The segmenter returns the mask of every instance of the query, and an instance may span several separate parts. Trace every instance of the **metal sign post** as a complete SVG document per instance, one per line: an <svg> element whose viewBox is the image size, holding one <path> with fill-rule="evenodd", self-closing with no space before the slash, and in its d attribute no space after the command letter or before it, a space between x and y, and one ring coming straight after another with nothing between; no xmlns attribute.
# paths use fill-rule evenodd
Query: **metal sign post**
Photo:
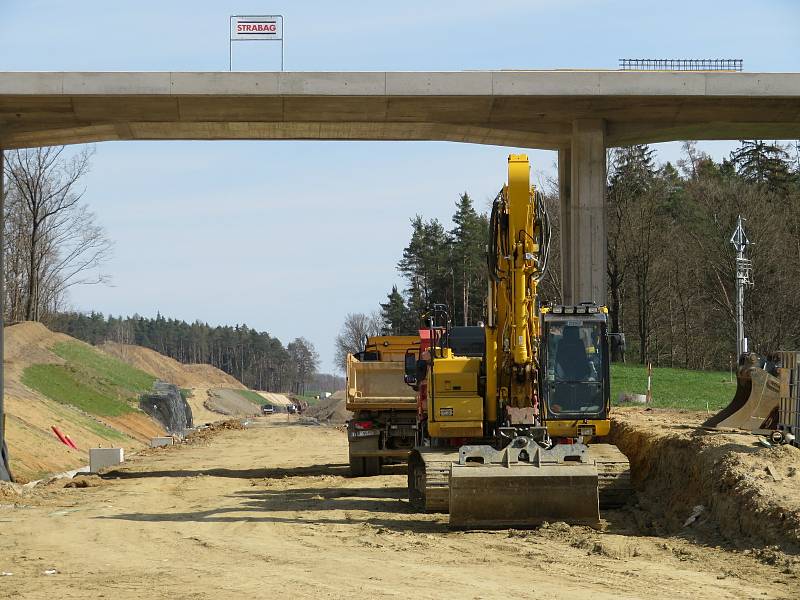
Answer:
<svg viewBox="0 0 800 600"><path fill-rule="evenodd" d="M281 71L284 71L283 15L262 15L258 16L234 15L230 17L229 54L229 71L232 71L232 42L237 41L280 41L281 47Z"/></svg>
<svg viewBox="0 0 800 600"><path fill-rule="evenodd" d="M743 220L740 214L737 219L737 225L730 240L736 252L736 316L737 338L737 358L748 351L748 342L744 332L744 319L743 315L744 309L744 287L754 285L751 278L752 270L752 262L748 259L744 257L744 253L750 243L743 229Z"/></svg>

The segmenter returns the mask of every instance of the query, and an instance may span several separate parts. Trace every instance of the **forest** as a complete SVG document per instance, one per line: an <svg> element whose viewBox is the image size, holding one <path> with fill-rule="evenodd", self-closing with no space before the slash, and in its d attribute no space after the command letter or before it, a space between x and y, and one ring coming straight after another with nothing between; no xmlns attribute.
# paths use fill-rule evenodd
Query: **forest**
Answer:
<svg viewBox="0 0 800 600"><path fill-rule="evenodd" d="M611 330L626 334L627 350L614 359L693 369L727 368L735 358L735 256L730 240L739 214L745 219L745 229L751 243L746 256L752 260L752 286L745 292L745 330L754 351L761 353L782 349L800 349L800 321L796 314L800 292L800 152L797 145L757 140L743 142L720 163L698 150L695 142L685 142L677 164L657 164L654 150L646 144L608 150L607 188L608 262L608 302ZM451 230L437 220L417 215L411 221L412 234L396 267L405 284L402 290L393 287L371 324L386 333L413 333L423 321L420 317L432 303L448 304L453 324L474 324L483 319L486 276L487 215L476 211L473 200L464 192L457 201ZM542 302L560 303L559 203L557 182L549 181L541 191L553 226L549 270L543 282ZM349 314L342 334L354 321Z"/></svg>
<svg viewBox="0 0 800 600"><path fill-rule="evenodd" d="M147 318L136 315L129 317L105 317L100 313L61 312L48 315L47 324L50 328L95 345L108 341L137 345L152 349L183 363L203 363L210 364L235 377L250 388L265 391L289 391L303 395L313 381L320 361L312 342L301 337L294 340L284 347L279 339L244 325L213 327L198 321L190 323L180 320L166 318L159 314L154 318Z"/></svg>

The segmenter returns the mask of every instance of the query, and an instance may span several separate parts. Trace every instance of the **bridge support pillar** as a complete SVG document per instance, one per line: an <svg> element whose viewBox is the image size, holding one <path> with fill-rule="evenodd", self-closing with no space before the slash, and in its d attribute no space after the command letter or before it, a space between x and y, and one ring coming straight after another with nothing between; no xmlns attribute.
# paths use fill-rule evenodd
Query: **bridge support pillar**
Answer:
<svg viewBox="0 0 800 600"><path fill-rule="evenodd" d="M5 440L4 382L4 337L5 279L4 228L5 206L4 163L4 150L0 146L0 481L11 481L11 473L8 461L8 452Z"/></svg>
<svg viewBox="0 0 800 600"><path fill-rule="evenodd" d="M571 147L559 151L559 180L561 207L562 293L564 302L569 304L591 301L605 305L607 290L607 237L605 208L606 176L605 121L598 119L574 120Z"/></svg>

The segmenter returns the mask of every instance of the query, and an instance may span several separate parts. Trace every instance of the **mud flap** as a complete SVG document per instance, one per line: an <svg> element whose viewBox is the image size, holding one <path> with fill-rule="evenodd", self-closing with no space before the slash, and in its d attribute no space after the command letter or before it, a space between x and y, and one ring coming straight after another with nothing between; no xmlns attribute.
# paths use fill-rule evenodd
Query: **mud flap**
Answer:
<svg viewBox="0 0 800 600"><path fill-rule="evenodd" d="M450 527L455 529L488 528L526 528L538 526L544 522L563 521L572 524L581 524L595 527L599 526L598 471L594 465L578 463L533 465L518 463L507 466L494 464L486 465L472 463L462 464L454 463L451 468L450 479Z"/></svg>

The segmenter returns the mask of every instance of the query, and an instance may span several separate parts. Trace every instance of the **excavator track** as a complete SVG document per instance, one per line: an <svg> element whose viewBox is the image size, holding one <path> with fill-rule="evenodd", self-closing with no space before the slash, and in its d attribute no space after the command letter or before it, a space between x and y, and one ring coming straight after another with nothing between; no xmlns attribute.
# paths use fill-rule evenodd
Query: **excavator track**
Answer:
<svg viewBox="0 0 800 600"><path fill-rule="evenodd" d="M409 459L408 482L409 500L412 506L419 511L449 513L451 463L458 460L458 452L447 449L432 449L426 448L414 450ZM629 461L617 447L609 444L591 444L589 453L590 459L594 460L598 473L598 490L600 509L619 508L627 503L634 493L631 482Z"/></svg>
<svg viewBox="0 0 800 600"><path fill-rule="evenodd" d="M628 459L616 446L609 444L590 444L589 449L589 458L594 460L598 471L598 481L599 501L601 509L618 508L627 503L633 495L630 472L630 465Z"/></svg>
<svg viewBox="0 0 800 600"><path fill-rule="evenodd" d="M458 460L459 452L447 449L419 448L413 451L409 457L408 480L409 501L413 507L419 511L449 513L449 484L451 463Z"/></svg>

